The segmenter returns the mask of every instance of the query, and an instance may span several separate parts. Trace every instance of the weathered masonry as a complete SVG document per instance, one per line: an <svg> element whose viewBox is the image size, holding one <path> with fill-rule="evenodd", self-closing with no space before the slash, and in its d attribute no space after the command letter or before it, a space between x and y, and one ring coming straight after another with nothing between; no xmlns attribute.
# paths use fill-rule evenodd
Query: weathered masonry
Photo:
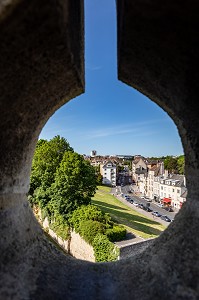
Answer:
<svg viewBox="0 0 199 300"><path fill-rule="evenodd" d="M105 264L95 264L81 261L65 256L49 244L29 208L26 196L28 190L31 161L38 135L49 117L63 104L84 92L84 27L83 0L0 0L0 181L0 299L6 299L127 299L199 299L199 123L198 93L199 71L199 58L198 53L199 45L198 22L199 1L193 0L186 1L174 0L161 1L157 0L117 0L118 32L118 75L120 80L142 92L159 105L171 116L178 128L182 141L186 158L186 173L188 193L187 201L174 221L165 232L143 251L126 260Z"/></svg>

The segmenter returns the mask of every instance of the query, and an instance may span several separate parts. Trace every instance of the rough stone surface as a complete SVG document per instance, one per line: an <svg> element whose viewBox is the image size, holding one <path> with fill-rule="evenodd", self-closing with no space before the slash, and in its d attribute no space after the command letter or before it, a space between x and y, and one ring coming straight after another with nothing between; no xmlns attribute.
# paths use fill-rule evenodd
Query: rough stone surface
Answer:
<svg viewBox="0 0 199 300"><path fill-rule="evenodd" d="M198 87L199 78L198 45L199 5L197 0L184 1L170 0L162 2L158 0L117 0L118 26L118 61L119 79L136 88L157 103L171 116L178 127L186 157L186 172L188 192L188 200L170 226L150 245L142 252L128 259L113 263L97 264L76 260L59 252L45 238L28 205L25 194L28 190L29 176L32 156L36 142L41 129L55 110L84 91L83 49L83 1L73 0L5 0L0 3L0 142L0 299L103 299L199 299L199 239L198 235L199 223L199 148Z"/></svg>
<svg viewBox="0 0 199 300"><path fill-rule="evenodd" d="M78 1L48 0L35 0L25 1L18 1L18 6L14 0L14 9L8 8L11 13L0 22L0 41L1 45L0 50L0 91L1 89L0 100L1 118L0 122L1 128L0 169L0 191L4 193L12 192L17 193L27 192L28 190L31 154L34 150L35 143L42 128L50 116L62 105L72 98L82 93L84 89L83 48L82 16L81 5Z"/></svg>
<svg viewBox="0 0 199 300"><path fill-rule="evenodd" d="M128 244L120 246L118 246L120 251L119 259L124 259L132 257L133 255L137 255L137 254L142 252L150 245L154 242L154 239L147 239L149 240L145 240L132 243L134 242L132 242Z"/></svg>

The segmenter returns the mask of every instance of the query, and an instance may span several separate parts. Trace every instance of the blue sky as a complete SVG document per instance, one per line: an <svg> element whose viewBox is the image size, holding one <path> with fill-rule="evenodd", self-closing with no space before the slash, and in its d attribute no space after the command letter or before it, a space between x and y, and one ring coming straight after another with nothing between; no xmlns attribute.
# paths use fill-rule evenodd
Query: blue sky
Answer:
<svg viewBox="0 0 199 300"><path fill-rule="evenodd" d="M167 114L163 110L150 100L132 88L117 80L117 56L116 33L116 15L115 0L85 0L85 67L86 89L85 94L73 99L57 111L48 121L42 131L39 138L50 139L57 135L65 137L77 153L89 155L91 150L97 150L97 154L102 155L126 154L131 155L139 154L146 156L178 155L183 154L182 146L176 126Z"/></svg>

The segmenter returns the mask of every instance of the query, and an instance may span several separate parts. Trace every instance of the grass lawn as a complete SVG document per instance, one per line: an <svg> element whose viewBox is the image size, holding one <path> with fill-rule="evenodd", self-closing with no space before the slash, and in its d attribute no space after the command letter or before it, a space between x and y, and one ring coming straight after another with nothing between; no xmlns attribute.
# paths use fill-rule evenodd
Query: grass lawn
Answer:
<svg viewBox="0 0 199 300"><path fill-rule="evenodd" d="M95 195L92 199L92 204L96 205L103 211L110 214L113 220L122 225L130 232L145 239L156 237L163 231L166 227L159 223L154 220L150 219L136 211L127 206L118 200L117 198L110 194L111 188L103 186L99 186L97 191Z"/></svg>

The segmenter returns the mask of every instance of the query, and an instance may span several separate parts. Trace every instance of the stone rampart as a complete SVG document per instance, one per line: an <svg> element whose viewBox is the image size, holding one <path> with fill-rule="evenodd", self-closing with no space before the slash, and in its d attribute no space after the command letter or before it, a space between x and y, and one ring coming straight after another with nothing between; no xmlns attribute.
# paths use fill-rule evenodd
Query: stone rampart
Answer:
<svg viewBox="0 0 199 300"><path fill-rule="evenodd" d="M119 260L124 259L131 257L136 254L136 255L141 253L143 251L150 245L153 243L154 239L149 239L141 242L137 242L122 246L119 246L120 251Z"/></svg>

